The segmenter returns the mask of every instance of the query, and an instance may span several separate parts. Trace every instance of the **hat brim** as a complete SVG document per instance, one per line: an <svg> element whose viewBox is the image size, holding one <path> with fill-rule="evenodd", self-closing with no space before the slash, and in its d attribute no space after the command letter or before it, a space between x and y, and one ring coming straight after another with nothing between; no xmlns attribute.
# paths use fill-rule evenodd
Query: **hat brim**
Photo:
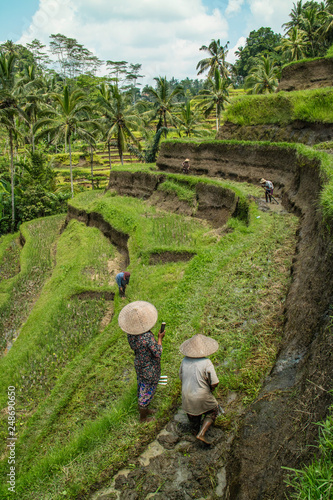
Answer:
<svg viewBox="0 0 333 500"><path fill-rule="evenodd" d="M135 301L125 306L120 312L118 318L118 323L121 329L126 333L133 335L138 335L147 332L157 323L158 313L154 305L148 302L142 301Z"/></svg>
<svg viewBox="0 0 333 500"><path fill-rule="evenodd" d="M217 341L211 338L201 334L197 334L192 337L181 344L179 349L182 354L188 357L193 358L198 358L205 357L209 356L217 351L219 347L219 345Z"/></svg>

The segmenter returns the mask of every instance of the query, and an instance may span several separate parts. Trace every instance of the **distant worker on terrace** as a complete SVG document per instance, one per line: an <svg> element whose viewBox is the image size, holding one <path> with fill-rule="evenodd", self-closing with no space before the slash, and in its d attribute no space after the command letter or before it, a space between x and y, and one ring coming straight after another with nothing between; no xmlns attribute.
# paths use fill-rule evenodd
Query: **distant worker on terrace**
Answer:
<svg viewBox="0 0 333 500"><path fill-rule="evenodd" d="M265 189L265 198L267 203L268 201L272 202L272 199L274 186L272 182L263 178L260 181L261 186Z"/></svg>
<svg viewBox="0 0 333 500"><path fill-rule="evenodd" d="M122 299L126 298L125 297L126 286L129 284L130 277L130 273L128 272L121 272L116 275L116 281L119 288L119 294Z"/></svg>
<svg viewBox="0 0 333 500"><path fill-rule="evenodd" d="M189 174L190 166L190 161L187 157L187 160L186 158L182 164L182 169L184 174Z"/></svg>
<svg viewBox="0 0 333 500"><path fill-rule="evenodd" d="M179 376L182 383L182 408L186 412L198 440L210 445L205 436L206 432L215 420L219 412L219 405L212 392L217 386L219 382L213 364L207 357L218 350L218 342L215 340L204 335L198 334L182 343L180 347L180 352L185 355L180 367Z"/></svg>
<svg viewBox="0 0 333 500"><path fill-rule="evenodd" d="M157 321L158 313L156 309L151 303L143 301L135 301L125 306L120 312L118 319L118 323L121 329L126 333L129 344L135 355L134 363L137 376L137 393L140 418L140 422L149 421L154 418L150 416L155 412L148 408L156 391L157 386L160 378L161 369L162 341L166 331L158 331L158 341L156 341L151 329Z"/></svg>

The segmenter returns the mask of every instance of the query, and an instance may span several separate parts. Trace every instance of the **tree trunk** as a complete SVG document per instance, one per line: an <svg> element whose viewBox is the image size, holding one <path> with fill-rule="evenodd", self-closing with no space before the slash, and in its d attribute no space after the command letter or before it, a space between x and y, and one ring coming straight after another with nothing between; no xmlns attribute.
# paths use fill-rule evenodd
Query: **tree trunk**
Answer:
<svg viewBox="0 0 333 500"><path fill-rule="evenodd" d="M72 198L74 197L73 180L72 165L71 148L71 143L70 134L68 139L69 151L70 167L70 171L71 189L71 194Z"/></svg>
<svg viewBox="0 0 333 500"><path fill-rule="evenodd" d="M112 166L111 157L111 147L109 142L107 143L108 145L108 151L109 161L110 173L110 177L111 175L111 170Z"/></svg>
<svg viewBox="0 0 333 500"><path fill-rule="evenodd" d="M13 143L12 130L9 130L10 153L11 176L11 195L12 215L12 225L11 230L12 234L14 232L15 222L15 208L14 187L14 166L13 155L14 157L13 148Z"/></svg>
<svg viewBox="0 0 333 500"><path fill-rule="evenodd" d="M93 148L91 145L90 152L91 168L91 176L92 190L94 190L94 184L93 175L94 177L93 168Z"/></svg>

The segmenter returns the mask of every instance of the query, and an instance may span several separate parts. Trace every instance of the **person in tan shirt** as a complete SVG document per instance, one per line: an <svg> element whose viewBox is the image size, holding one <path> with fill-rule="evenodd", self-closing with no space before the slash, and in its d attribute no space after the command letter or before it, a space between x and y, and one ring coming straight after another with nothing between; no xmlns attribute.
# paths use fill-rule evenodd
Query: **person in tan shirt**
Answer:
<svg viewBox="0 0 333 500"><path fill-rule="evenodd" d="M180 352L185 355L180 367L179 374L182 384L182 408L187 414L190 422L196 434L197 439L207 444L211 444L205 437L206 432L216 419L219 409L218 403L212 393L219 383L213 364L206 356L214 353L218 348L218 344L215 340L200 334L198 334L186 341L180 347Z"/></svg>

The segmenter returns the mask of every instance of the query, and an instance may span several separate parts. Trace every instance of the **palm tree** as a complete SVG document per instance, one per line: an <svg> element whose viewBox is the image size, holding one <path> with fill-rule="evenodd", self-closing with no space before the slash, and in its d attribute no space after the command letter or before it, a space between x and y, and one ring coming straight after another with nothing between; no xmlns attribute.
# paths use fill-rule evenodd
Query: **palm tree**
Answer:
<svg viewBox="0 0 333 500"><path fill-rule="evenodd" d="M297 4L293 3L293 7L289 16L292 19L288 22L283 24L284 25L281 26L286 28L286 33L287 33L293 28L300 28L301 26L301 22L303 13L303 9L302 0L300 0L296 3Z"/></svg>
<svg viewBox="0 0 333 500"><path fill-rule="evenodd" d="M286 57L288 62L295 61L299 60L305 57L306 45L306 36L304 32L299 28L293 27L289 32L289 38L282 38L279 46L276 47L276 50L282 50Z"/></svg>
<svg viewBox="0 0 333 500"><path fill-rule="evenodd" d="M179 128L180 136L182 132L186 137L196 136L199 137L203 135L208 133L209 130L208 127L203 125L202 116L198 109L193 106L190 100L187 100L182 106L180 112L180 124Z"/></svg>
<svg viewBox="0 0 333 500"><path fill-rule="evenodd" d="M23 108L24 110L30 134L30 141L33 154L35 151L35 145L34 126L37 121L38 115L41 108L41 104L45 98L44 85L43 79L37 77L35 65L25 65L24 70L24 75L17 83L18 91L25 103Z"/></svg>
<svg viewBox="0 0 333 500"><path fill-rule="evenodd" d="M98 127L96 121L89 119L92 112L90 105L86 101L86 97L85 93L78 89L70 91L67 84L61 93L56 93L51 96L57 106L53 110L49 105L43 113L43 117L35 124L34 131L42 129L38 136L49 135L56 141L64 137L69 146L70 171L71 187L71 195L74 196L72 165L71 142L73 135L86 139L90 137L89 127L93 126Z"/></svg>
<svg viewBox="0 0 333 500"><path fill-rule="evenodd" d="M117 85L109 85L103 84L99 87L100 95L98 100L105 130L105 136L108 146L109 154L110 172L111 174L111 160L110 149L112 139L116 141L118 151L121 164L123 164L123 154L126 149L129 142L138 143L138 141L130 130L135 129L140 125L140 118L134 111L133 107L128 106L126 96L122 94Z"/></svg>
<svg viewBox="0 0 333 500"><path fill-rule="evenodd" d="M227 48L228 48L229 41L222 47L220 43L220 39L216 40L213 39L208 47L204 45L198 50L203 50L209 53L210 57L205 58L198 62L196 69L199 69L198 74L199 75L208 70L208 77L210 78L214 77L215 69L218 68L223 78L227 78L229 75L228 64L225 60L228 52Z"/></svg>
<svg viewBox="0 0 333 500"><path fill-rule="evenodd" d="M262 94L273 93L276 89L278 85L278 77L280 69L275 64L274 60L268 56L261 56L257 66L253 67L250 74L246 79L245 84L247 88L252 87L249 93L256 94Z"/></svg>
<svg viewBox="0 0 333 500"><path fill-rule="evenodd" d="M162 127L166 129L165 135L166 137L169 124L175 126L177 122L177 117L173 114L172 109L175 106L176 96L183 94L183 89L181 85L177 85L173 89L165 77L157 77L153 79L157 82L156 89L152 88L151 86L145 89L146 94L152 98L154 105L154 110L151 116L151 120L158 119L156 130L157 132Z"/></svg>
<svg viewBox="0 0 333 500"><path fill-rule="evenodd" d="M199 106L203 108L204 114L207 118L213 110L215 110L216 124L216 130L218 131L220 127L220 121L221 113L224 109L225 102L229 102L228 98L229 94L228 90L229 84L228 80L222 77L218 68L216 66L214 75L214 79L210 78L208 80L208 88L201 91L198 96L199 102Z"/></svg>
<svg viewBox="0 0 333 500"><path fill-rule="evenodd" d="M15 181L14 158L14 138L18 134L16 120L18 116L24 117L24 114L18 104L16 83L16 72L15 68L16 58L15 54L0 54L0 125L6 129L9 138L10 160L11 182L11 194L12 216L12 231L14 231L15 221Z"/></svg>

